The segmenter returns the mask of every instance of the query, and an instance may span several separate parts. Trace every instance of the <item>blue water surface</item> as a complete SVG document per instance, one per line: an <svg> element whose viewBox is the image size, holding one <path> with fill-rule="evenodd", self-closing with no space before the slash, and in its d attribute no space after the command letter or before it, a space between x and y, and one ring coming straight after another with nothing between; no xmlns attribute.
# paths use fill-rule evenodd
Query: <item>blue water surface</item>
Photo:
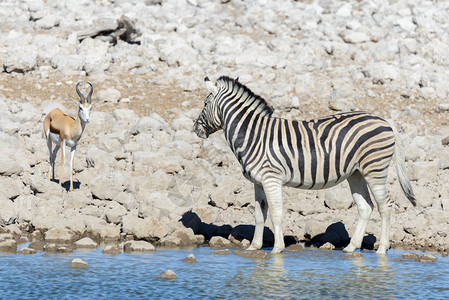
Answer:
<svg viewBox="0 0 449 300"><path fill-rule="evenodd" d="M324 251L307 249L303 252L274 255L268 260L258 260L245 258L232 254L225 256L211 254L217 250L206 247L189 249L161 250L149 253L132 254L124 253L114 256L102 254L102 247L92 250L84 251L78 250L68 254L51 254L43 256L41 251L34 255L0 254L0 299L198 299L336 299L340 298L383 299L449 299L449 258L438 256L436 263L422 263L414 261L392 261L406 252L390 250L387 255L379 256L372 252L366 252L363 257L349 257L340 251ZM74 258L81 258L89 264L89 269L73 269L68 266ZM157 277L167 269L173 270L179 278L172 280ZM195 255L197 262L192 265L181 260L192 253Z"/></svg>

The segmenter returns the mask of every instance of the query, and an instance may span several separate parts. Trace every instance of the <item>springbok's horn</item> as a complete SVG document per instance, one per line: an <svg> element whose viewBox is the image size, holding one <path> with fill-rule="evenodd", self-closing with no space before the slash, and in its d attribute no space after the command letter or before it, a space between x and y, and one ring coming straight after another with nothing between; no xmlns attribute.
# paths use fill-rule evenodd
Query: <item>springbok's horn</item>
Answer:
<svg viewBox="0 0 449 300"><path fill-rule="evenodd" d="M86 82L90 85L91 88L89 93L87 97L87 100L90 105L92 101L91 98L93 91L93 87L91 83L90 82Z"/></svg>
<svg viewBox="0 0 449 300"><path fill-rule="evenodd" d="M80 98L80 102L82 105L85 101L84 96L79 89L79 84L80 86L81 82L78 82L76 85L76 91Z"/></svg>

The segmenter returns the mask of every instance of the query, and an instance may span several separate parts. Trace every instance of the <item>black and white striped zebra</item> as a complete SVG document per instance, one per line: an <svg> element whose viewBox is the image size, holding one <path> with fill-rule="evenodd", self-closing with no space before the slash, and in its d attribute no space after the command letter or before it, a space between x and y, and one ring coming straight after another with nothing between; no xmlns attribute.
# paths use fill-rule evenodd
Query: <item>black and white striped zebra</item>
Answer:
<svg viewBox="0 0 449 300"><path fill-rule="evenodd" d="M272 253L280 253L285 248L282 230L282 186L286 185L303 189L322 189L332 187L348 179L353 198L358 207L359 219L354 233L348 246L344 248L344 252L351 252L360 247L373 206L370 196L370 189L377 204L381 219L381 235L377 252L384 254L389 247L389 226L392 204L386 188L388 168L395 152L397 172L400 184L405 194L412 204L417 205L392 128L385 120L365 112L347 112L309 121L295 121L272 117L273 110L265 101L236 80L222 75L214 84L206 77L206 85L210 93L205 100L203 109L194 126L194 130L199 137L206 138L219 129L223 129L227 141L241 165L244 176L255 184L255 232L249 250L261 249L262 243L263 227L269 210L274 229L275 241Z"/></svg>

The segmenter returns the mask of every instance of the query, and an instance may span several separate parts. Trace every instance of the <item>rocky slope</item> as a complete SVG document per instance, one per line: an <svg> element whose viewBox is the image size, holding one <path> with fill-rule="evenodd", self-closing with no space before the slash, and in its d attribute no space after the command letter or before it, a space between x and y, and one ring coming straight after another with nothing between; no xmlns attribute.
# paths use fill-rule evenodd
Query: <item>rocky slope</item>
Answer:
<svg viewBox="0 0 449 300"><path fill-rule="evenodd" d="M435 249L446 252L449 246L449 148L443 139L449 135L448 115L449 71L448 2L398 0L391 3L373 0L357 2L337 1L204 1L200 0L150 1L36 1L0 2L0 63L3 67L0 77L0 185L0 249L15 249L17 237L26 235L32 240L69 243L87 235L99 241L146 240L157 245L178 246L201 243L217 235L228 240L214 238L220 242L246 245L252 234L253 214L253 187L240 173L240 167L227 146L220 131L203 142L192 131L192 125L200 111L205 91L202 81L206 74L215 80L220 75L238 76L242 82L273 105L277 115L289 118L307 119L346 110L366 110L391 120L396 126L418 202L417 208L411 207L399 187L393 167L389 177L389 189L396 203L391 232L392 245L396 247ZM357 213L346 183L336 188L322 191L284 189L285 213L284 231L289 241L300 240L319 246L329 241L337 245L345 243L355 227ZM75 192L67 192L68 167L63 179L63 187L47 180L48 152L42 131L43 117L56 106L75 115L76 111L66 94L75 95L74 86L79 80L94 83L94 100L98 100L75 156ZM366 246L372 245L380 232L379 214L375 211L368 226ZM267 229L267 244L271 238Z"/></svg>

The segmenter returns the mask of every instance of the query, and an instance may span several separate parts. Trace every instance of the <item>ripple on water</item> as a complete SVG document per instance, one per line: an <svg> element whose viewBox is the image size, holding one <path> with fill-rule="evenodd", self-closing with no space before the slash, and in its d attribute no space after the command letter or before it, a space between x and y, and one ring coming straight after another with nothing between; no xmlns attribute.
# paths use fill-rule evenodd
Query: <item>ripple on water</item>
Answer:
<svg viewBox="0 0 449 300"><path fill-rule="evenodd" d="M421 263L413 261L393 262L404 253L392 250L385 256L378 256L374 253L365 253L364 257L347 257L340 251L324 251L307 249L303 252L274 255L268 260L256 260L244 258L233 254L226 256L212 254L215 249L203 247L194 249L174 250L159 250L146 254L134 254L124 253L114 256L104 255L101 248L88 251L74 251L73 253L42 256L42 252L28 256L12 254L0 255L0 291L3 299L45 298L50 299L73 298L101 298L116 299L133 297L149 298L191 298L195 297L228 299L237 296L241 298L311 298L330 299L346 297L354 298L358 297L383 299L400 298L444 298L449 296L449 258L439 257L436 263ZM89 264L89 268L80 270L70 268L69 263L76 257L81 258ZM162 279L157 276L168 269L172 269L179 279L173 280ZM189 264L181 260L192 252L197 260L196 264Z"/></svg>

